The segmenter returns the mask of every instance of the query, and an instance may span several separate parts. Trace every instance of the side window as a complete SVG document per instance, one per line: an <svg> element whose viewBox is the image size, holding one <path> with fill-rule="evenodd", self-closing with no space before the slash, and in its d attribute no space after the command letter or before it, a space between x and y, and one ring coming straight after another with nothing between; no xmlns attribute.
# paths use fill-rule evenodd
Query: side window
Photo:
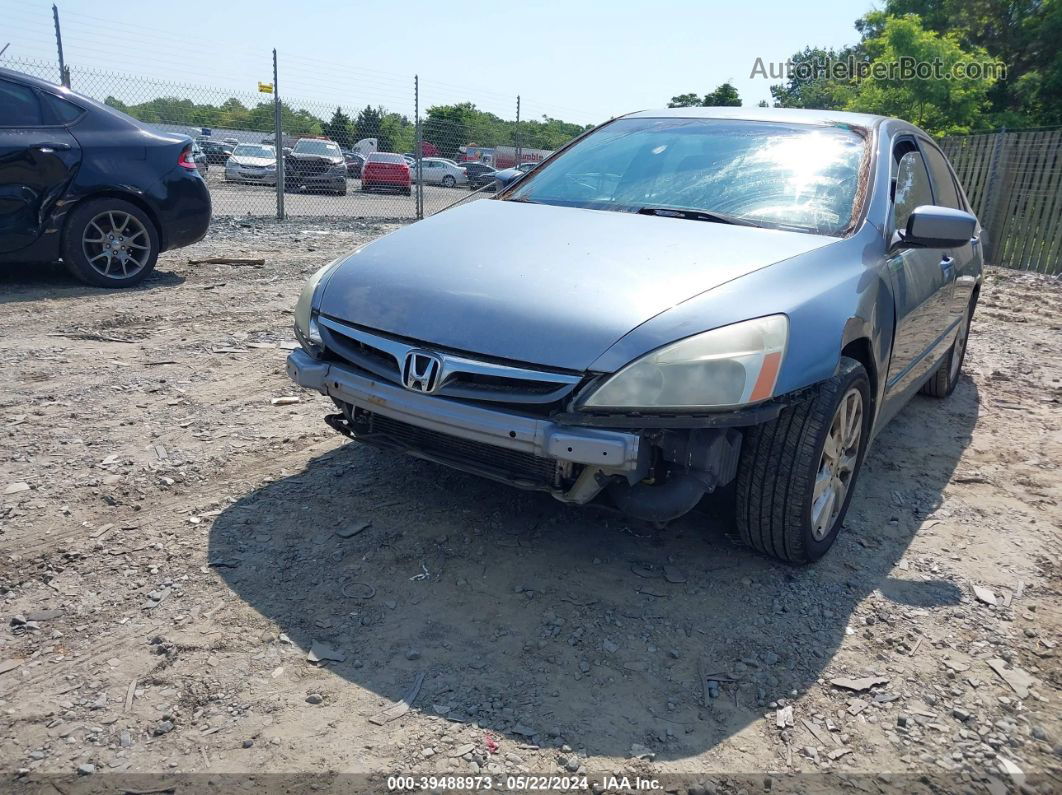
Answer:
<svg viewBox="0 0 1062 795"><path fill-rule="evenodd" d="M54 119L61 124L69 124L79 118L83 112L82 108L64 99L45 92L42 95L44 102Z"/></svg>
<svg viewBox="0 0 1062 795"><path fill-rule="evenodd" d="M923 145L926 161L933 180L934 191L937 205L957 209L963 209L955 185L954 179L944 156L936 147L929 145Z"/></svg>
<svg viewBox="0 0 1062 795"><path fill-rule="evenodd" d="M0 127L30 127L43 125L41 111L36 93L27 87L0 79Z"/></svg>
<svg viewBox="0 0 1062 795"><path fill-rule="evenodd" d="M893 214L895 229L902 230L906 228L908 218L916 207L933 204L933 197L928 174L921 154L917 151L909 151L901 157L898 164L894 195Z"/></svg>

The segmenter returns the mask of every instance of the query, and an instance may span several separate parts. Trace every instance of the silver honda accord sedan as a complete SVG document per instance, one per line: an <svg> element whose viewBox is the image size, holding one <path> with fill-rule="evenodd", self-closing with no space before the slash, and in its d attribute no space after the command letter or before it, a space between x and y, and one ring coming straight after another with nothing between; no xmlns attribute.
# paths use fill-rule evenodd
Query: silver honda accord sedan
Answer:
<svg viewBox="0 0 1062 795"><path fill-rule="evenodd" d="M309 280L295 308L295 330L302 347L291 354L286 367L295 382L331 397L338 409L325 420L344 435L580 504L606 498L627 514L661 525L688 512L707 494L727 485L739 534L753 548L791 563L813 562L829 549L841 528L869 443L914 393L946 398L957 384L982 277L980 227L950 165L929 134L901 120L840 112L734 108L683 108L633 113L596 127L565 146L530 173L502 173L498 195L443 212L390 234L326 265Z"/></svg>

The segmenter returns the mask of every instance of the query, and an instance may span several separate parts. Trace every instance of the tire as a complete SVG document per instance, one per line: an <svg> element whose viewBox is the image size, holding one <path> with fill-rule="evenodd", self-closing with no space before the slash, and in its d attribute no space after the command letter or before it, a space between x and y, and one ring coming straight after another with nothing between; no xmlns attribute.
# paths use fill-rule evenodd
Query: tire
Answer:
<svg viewBox="0 0 1062 795"><path fill-rule="evenodd" d="M94 286L115 288L135 286L151 273L155 266L160 246L158 232L153 221L143 210L128 201L108 197L84 202L72 211L65 225L61 250L64 263L75 277Z"/></svg>
<svg viewBox="0 0 1062 795"><path fill-rule="evenodd" d="M442 187L449 188L455 187L456 183L455 178L451 175L445 175L441 182Z"/></svg>
<svg viewBox="0 0 1062 795"><path fill-rule="evenodd" d="M404 195L407 196L411 196L412 192L410 187L408 187L403 190Z"/></svg>
<svg viewBox="0 0 1062 795"><path fill-rule="evenodd" d="M804 564L817 560L832 546L843 523L867 447L871 405L870 383L865 368L855 360L842 356L837 375L817 386L805 400L784 410L776 419L749 429L745 434L735 484L735 518L741 540L750 547L787 563ZM860 416L850 424L852 432L858 427L858 436L851 447L842 444L832 460L826 448L827 441L852 440L840 427L842 401L851 415L858 406ZM816 483L824 483L818 502L815 498ZM839 499L834 480L844 487Z"/></svg>
<svg viewBox="0 0 1062 795"><path fill-rule="evenodd" d="M955 389L961 377L962 367L966 353L971 323L976 301L972 300L960 324L956 338L931 378L920 389L921 394L941 399L949 396Z"/></svg>
<svg viewBox="0 0 1062 795"><path fill-rule="evenodd" d="M337 188L334 192L336 196L347 196L347 187L345 183L341 188Z"/></svg>

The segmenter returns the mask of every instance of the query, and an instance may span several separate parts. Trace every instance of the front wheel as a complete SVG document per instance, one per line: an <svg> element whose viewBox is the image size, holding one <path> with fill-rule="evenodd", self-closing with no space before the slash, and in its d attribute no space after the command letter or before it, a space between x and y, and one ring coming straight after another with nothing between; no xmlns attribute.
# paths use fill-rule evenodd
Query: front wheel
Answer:
<svg viewBox="0 0 1062 795"><path fill-rule="evenodd" d="M117 198L102 198L88 201L76 208L70 215L64 231L62 249L63 261L74 276L89 284L102 287L128 287L138 284L154 269L159 251L159 237L153 222L144 211L132 203Z"/></svg>
<svg viewBox="0 0 1062 795"><path fill-rule="evenodd" d="M803 401L783 411L775 420L753 427L745 434L735 487L737 527L742 541L759 551L789 563L807 563L817 560L832 546L844 520L867 446L871 419L870 384L865 368L857 361L843 356L837 374L816 387Z"/></svg>

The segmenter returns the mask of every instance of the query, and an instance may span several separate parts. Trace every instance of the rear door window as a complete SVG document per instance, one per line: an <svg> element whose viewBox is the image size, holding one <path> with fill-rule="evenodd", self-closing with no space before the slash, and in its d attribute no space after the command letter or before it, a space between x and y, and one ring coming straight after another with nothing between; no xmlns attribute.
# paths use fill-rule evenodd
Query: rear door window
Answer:
<svg viewBox="0 0 1062 795"><path fill-rule="evenodd" d="M64 125L69 124L77 120L84 113L83 109L71 102L51 94L44 92L41 96L54 121Z"/></svg>
<svg viewBox="0 0 1062 795"><path fill-rule="evenodd" d="M957 209L963 209L958 193L953 176L944 156L935 146L923 144L923 149L930 174L932 178L936 205Z"/></svg>
<svg viewBox="0 0 1062 795"><path fill-rule="evenodd" d="M40 105L36 93L28 87L0 79L0 127L26 127L41 126L43 122Z"/></svg>

